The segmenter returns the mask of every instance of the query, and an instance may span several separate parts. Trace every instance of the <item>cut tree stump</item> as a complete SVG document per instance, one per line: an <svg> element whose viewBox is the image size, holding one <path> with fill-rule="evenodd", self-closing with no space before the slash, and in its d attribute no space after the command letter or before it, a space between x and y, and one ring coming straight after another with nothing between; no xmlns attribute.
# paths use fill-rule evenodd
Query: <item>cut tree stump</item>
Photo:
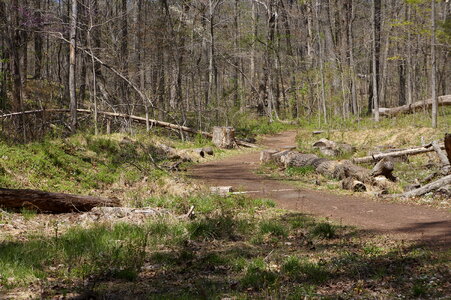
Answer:
<svg viewBox="0 0 451 300"><path fill-rule="evenodd" d="M212 140L215 145L220 148L225 149L229 149L233 148L236 144L235 137L235 129L232 127L222 127L217 126L213 127L213 135Z"/></svg>
<svg viewBox="0 0 451 300"><path fill-rule="evenodd" d="M120 201L115 198L104 198L89 196L74 195L70 194L45 192L40 190L20 189L8 189L0 188L0 206L5 208L16 209L26 208L36 210L40 212L61 213L88 211L97 206L110 207L116 207L120 206Z"/></svg>
<svg viewBox="0 0 451 300"><path fill-rule="evenodd" d="M451 164L451 134L447 133L448 134L445 134L444 144L448 159Z"/></svg>
<svg viewBox="0 0 451 300"><path fill-rule="evenodd" d="M343 189L351 190L355 192L365 192L367 189L364 183L360 181L354 179L350 177L343 179L341 183Z"/></svg>
<svg viewBox="0 0 451 300"><path fill-rule="evenodd" d="M373 168L370 174L374 177L381 175L385 176L388 179L392 181L396 181L397 178L392 174L392 173L394 169L394 164L392 158L388 157L381 159Z"/></svg>

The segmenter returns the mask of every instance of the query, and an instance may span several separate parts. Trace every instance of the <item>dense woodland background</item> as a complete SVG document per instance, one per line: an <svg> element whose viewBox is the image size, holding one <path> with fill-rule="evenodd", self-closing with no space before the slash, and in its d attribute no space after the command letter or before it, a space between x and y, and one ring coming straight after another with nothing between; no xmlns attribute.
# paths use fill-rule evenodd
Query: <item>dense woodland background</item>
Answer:
<svg viewBox="0 0 451 300"><path fill-rule="evenodd" d="M4 112L56 108L84 108L141 115L204 129L213 124L228 125L238 115L257 114L276 119L315 117L324 123L336 117L362 116L371 112L373 91L378 91L378 105L386 108L431 98L432 58L431 44L435 46L437 96L450 94L450 71L449 54L451 35L450 1L435 2L435 43L431 42L433 24L431 16L432 1L426 0L297 0L90 0L2 0L0 4L0 110ZM33 136L34 129L25 129L32 121L23 119L14 126L23 128L23 136ZM65 127L75 130L78 119L73 112ZM377 76L372 80L373 68Z"/></svg>

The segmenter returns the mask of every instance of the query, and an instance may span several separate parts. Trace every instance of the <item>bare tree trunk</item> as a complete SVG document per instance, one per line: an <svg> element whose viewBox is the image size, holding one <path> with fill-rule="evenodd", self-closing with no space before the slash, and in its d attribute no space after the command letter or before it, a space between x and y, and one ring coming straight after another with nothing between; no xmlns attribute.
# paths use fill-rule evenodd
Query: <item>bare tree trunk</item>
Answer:
<svg viewBox="0 0 451 300"><path fill-rule="evenodd" d="M42 34L38 32L34 32L34 49L35 53L34 68L34 78L37 79L41 79L42 77L42 71L43 49L43 41ZM41 0L36 0L35 3L35 17L37 18L38 22L41 22L42 17L41 6Z"/></svg>
<svg viewBox="0 0 451 300"><path fill-rule="evenodd" d="M321 86L321 106L323 111L324 119L325 123L327 123L327 111L325 93L325 83L323 55L323 51L322 42L320 31L320 25L319 14L320 4L319 0L316 0L315 9L316 23L317 37L318 41L319 57L320 70Z"/></svg>
<svg viewBox="0 0 451 300"><path fill-rule="evenodd" d="M374 116L374 120L379 123L379 101L378 97L379 93L378 74L379 74L378 65L379 57L378 45L380 37L380 32L378 27L380 24L380 0L373 0L372 5L372 18L373 22L372 39L372 60L373 82L373 98Z"/></svg>
<svg viewBox="0 0 451 300"><path fill-rule="evenodd" d="M355 9L354 0L351 0L350 8L351 10L351 14L350 18L348 32L349 30L349 57L351 72L351 92L353 115L358 115L358 106L356 86L357 85L355 68L354 53L354 40L353 27L353 23L355 16Z"/></svg>
<svg viewBox="0 0 451 300"><path fill-rule="evenodd" d="M432 127L437 129L437 118L438 104L438 100L436 92L436 51L435 47L436 39L436 30L435 7L435 1L437 0L432 0L431 9L432 34L431 37L431 61L432 65L431 76L431 84L432 106Z"/></svg>
<svg viewBox="0 0 451 300"><path fill-rule="evenodd" d="M69 82L70 104L70 112L71 118L70 125L72 133L76 132L77 122L77 110L76 87L75 77L76 67L76 43L77 21L77 0L72 0L71 12L70 27L70 49L69 58L70 62L69 71Z"/></svg>
<svg viewBox="0 0 451 300"><path fill-rule="evenodd" d="M411 73L412 71L412 54L411 35L411 31L412 30L408 29L407 38L407 49L406 70L407 91L407 104L409 105L414 102L413 101L412 79ZM411 9L409 4L405 2L406 8L406 17L407 21L410 21L410 14Z"/></svg>

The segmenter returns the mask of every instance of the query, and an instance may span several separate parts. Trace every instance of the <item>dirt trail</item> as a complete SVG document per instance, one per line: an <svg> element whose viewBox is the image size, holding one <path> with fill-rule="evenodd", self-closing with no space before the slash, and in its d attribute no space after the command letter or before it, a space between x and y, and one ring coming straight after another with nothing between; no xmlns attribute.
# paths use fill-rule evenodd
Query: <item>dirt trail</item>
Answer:
<svg viewBox="0 0 451 300"><path fill-rule="evenodd" d="M273 199L282 208L300 211L306 213L329 218L347 225L354 225L367 231L382 234L388 234L399 239L424 241L447 246L451 246L451 214L447 211L424 207L405 204L378 202L364 196L343 196L320 191L298 188L282 182L255 174L255 170L259 164L259 152L252 152L198 165L191 170L191 176L209 185L218 186L231 186L236 190L259 192L249 194L254 197L261 197ZM296 132L290 131L264 138L262 144L269 148L294 145Z"/></svg>

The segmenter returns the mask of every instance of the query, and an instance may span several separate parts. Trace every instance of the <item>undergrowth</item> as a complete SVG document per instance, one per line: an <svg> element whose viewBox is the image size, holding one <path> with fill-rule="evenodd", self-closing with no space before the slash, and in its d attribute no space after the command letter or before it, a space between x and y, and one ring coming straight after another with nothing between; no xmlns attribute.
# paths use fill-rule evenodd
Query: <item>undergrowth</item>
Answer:
<svg viewBox="0 0 451 300"><path fill-rule="evenodd" d="M318 296L339 296L348 299L373 297L392 298L398 295L412 296L435 297L446 294L446 280L450 270L445 267L449 262L444 254L428 251L419 246L379 239L369 241L351 228L336 225L302 214L276 209L267 200L254 200L238 196L223 197L213 196L209 199L199 195L197 201L190 199L190 204L201 204L204 200L210 204L199 208L192 218L154 217L139 225L120 223L112 224L106 223L94 224L89 227L75 226L65 232L46 235L30 235L20 240L4 239L0 241L0 291L23 289L30 287L39 287L49 297L63 294L67 291L90 294L96 297L105 297L112 294L124 296L129 295L136 297L192 299L233 296L240 298L274 298L293 299ZM162 201L160 206L178 211L183 209L168 201ZM139 285L140 289L130 288Z"/></svg>

